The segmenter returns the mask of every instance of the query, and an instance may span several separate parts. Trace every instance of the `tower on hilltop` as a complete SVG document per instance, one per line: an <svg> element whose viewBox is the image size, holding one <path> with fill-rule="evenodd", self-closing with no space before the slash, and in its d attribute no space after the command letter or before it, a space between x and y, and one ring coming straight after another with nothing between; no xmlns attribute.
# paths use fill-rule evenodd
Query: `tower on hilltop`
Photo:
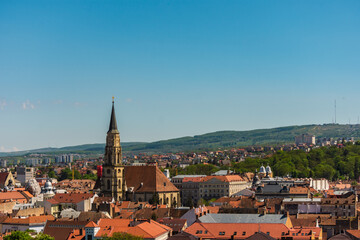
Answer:
<svg viewBox="0 0 360 240"><path fill-rule="evenodd" d="M109 129L107 133L106 142L103 170L101 185L101 190L102 194L106 197L111 197L115 199L113 200L119 201L123 199L123 190L124 168L122 164L122 151L120 143L120 136L117 127L114 105L114 99L113 97L112 105L112 109L110 121Z"/></svg>

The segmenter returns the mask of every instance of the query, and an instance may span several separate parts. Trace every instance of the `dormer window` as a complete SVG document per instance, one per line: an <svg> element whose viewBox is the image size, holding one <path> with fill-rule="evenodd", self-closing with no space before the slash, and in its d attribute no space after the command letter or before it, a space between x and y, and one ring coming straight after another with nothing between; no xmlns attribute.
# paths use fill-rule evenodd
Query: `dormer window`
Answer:
<svg viewBox="0 0 360 240"><path fill-rule="evenodd" d="M225 235L225 232L219 232L219 235Z"/></svg>

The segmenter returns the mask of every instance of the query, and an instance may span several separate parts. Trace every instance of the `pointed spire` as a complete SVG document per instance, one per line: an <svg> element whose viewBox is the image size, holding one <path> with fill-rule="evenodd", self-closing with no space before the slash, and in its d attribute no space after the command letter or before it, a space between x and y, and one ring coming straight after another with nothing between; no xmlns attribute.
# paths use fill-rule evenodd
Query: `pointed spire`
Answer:
<svg viewBox="0 0 360 240"><path fill-rule="evenodd" d="M114 98L113 96L112 105L112 109L110 123L108 132L112 131L113 130L117 130L117 125L115 113L114 104Z"/></svg>

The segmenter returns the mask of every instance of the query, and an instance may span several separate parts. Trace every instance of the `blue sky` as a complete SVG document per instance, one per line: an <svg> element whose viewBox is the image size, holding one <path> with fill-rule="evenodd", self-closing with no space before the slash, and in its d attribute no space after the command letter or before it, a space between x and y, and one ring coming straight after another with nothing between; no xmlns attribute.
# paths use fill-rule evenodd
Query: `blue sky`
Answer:
<svg viewBox="0 0 360 240"><path fill-rule="evenodd" d="M122 141L152 141L222 130L244 130L292 125L331 123L334 117L334 100L337 99L337 119L339 123L357 123L360 112L359 106L360 100L360 1L297 1L293 0L275 1L238 0L234 1L118 1L0 1L0 151L8 151L104 142L111 109L111 97L115 96L117 118Z"/></svg>

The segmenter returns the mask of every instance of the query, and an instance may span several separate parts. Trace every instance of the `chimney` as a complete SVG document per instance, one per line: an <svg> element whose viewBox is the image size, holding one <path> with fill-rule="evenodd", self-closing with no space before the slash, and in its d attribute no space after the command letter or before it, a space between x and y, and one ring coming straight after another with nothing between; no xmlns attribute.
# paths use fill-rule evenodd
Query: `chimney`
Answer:
<svg viewBox="0 0 360 240"><path fill-rule="evenodd" d="M319 218L320 217L316 218L316 227L319 227Z"/></svg>

